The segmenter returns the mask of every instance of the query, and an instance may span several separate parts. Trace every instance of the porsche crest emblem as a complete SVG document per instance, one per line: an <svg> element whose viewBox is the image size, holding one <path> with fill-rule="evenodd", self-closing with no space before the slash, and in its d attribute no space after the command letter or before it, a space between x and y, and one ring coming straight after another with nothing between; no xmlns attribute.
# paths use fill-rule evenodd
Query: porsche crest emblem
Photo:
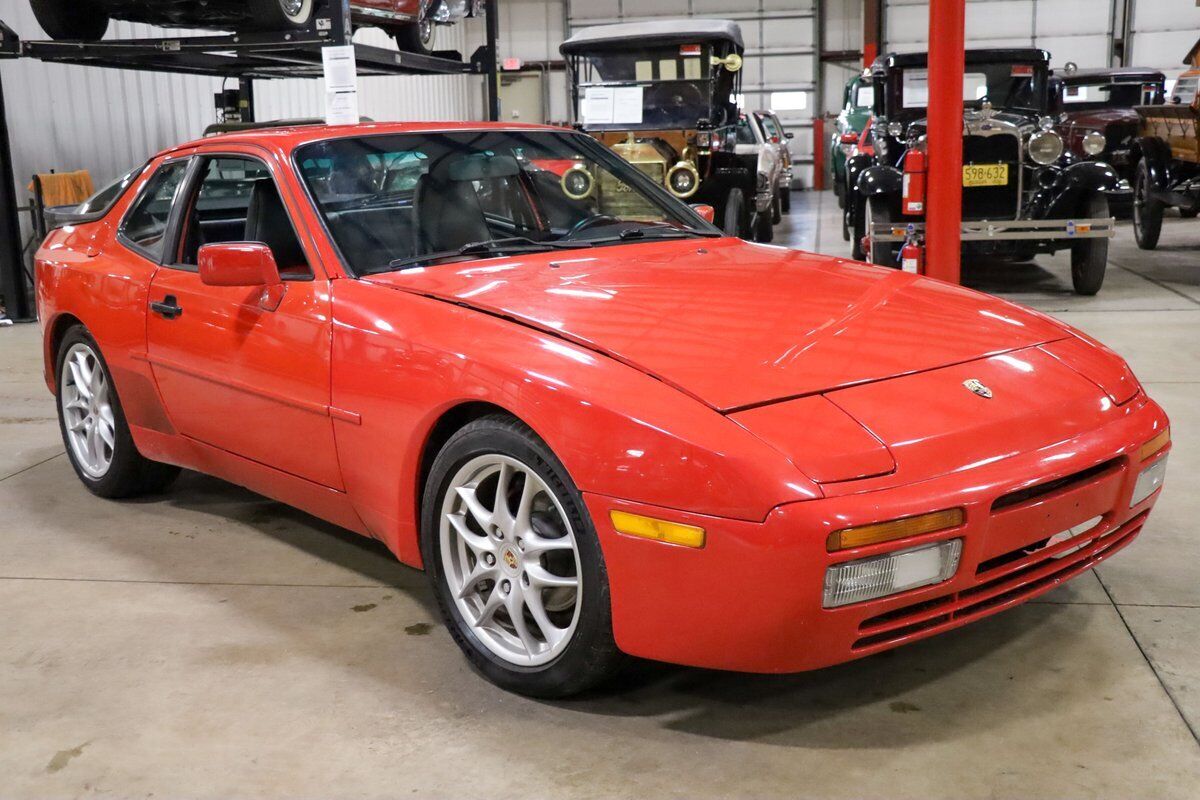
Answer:
<svg viewBox="0 0 1200 800"><path fill-rule="evenodd" d="M972 378L963 382L963 386L973 393L985 399L990 399L994 396L990 388L977 379Z"/></svg>

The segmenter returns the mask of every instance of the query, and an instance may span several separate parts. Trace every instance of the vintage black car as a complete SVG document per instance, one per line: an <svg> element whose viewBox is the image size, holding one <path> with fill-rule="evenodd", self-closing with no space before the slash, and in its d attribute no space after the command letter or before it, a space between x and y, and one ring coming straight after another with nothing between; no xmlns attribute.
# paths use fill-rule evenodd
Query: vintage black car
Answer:
<svg viewBox="0 0 1200 800"><path fill-rule="evenodd" d="M740 91L740 72L744 47L739 25L727 20L686 19L612 24L585 29L568 38L559 48L566 58L571 79L577 124L682 199L715 207L715 221L730 235L749 238L765 216L768 231L775 197L771 176L759 172L757 155L736 153L739 109L733 99ZM619 202L621 187L585 185L586 176L574 170L564 175L564 180L580 183L573 191L596 191L610 195L608 202Z"/></svg>
<svg viewBox="0 0 1200 800"><path fill-rule="evenodd" d="M1080 161L1067 153L1061 136L1055 130L1048 52L1038 49L967 50L965 57L964 98L962 239L964 252L1022 261L1039 254L1070 248L1074 290L1081 294L1095 294L1102 285L1114 222L1109 213L1109 193L1122 191L1120 178L1111 166L1101 161ZM921 238L924 227L924 201L902 203L906 170L925 160L928 88L927 54L882 55L872 66L874 95L873 155L855 155L847 166L847 218L856 258L870 257L875 263L898 266L900 246L907 240Z"/></svg>
<svg viewBox="0 0 1200 800"><path fill-rule="evenodd" d="M1132 188L1138 161L1132 156L1139 130L1139 116L1134 107L1163 104L1164 100L1165 74L1158 70L1134 67L1091 69L1078 69L1069 63L1064 70L1056 70L1052 77L1051 100L1055 100L1056 92L1060 104L1057 130L1063 138L1067 151L1082 160L1100 160L1113 166L1123 180ZM1110 203L1115 216L1128 218L1132 203L1132 192L1110 195Z"/></svg>

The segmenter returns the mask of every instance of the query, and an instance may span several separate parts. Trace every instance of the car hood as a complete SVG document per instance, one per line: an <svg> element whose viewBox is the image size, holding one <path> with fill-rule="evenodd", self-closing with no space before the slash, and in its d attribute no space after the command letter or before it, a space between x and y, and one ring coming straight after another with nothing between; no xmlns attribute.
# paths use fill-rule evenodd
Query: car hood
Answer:
<svg viewBox="0 0 1200 800"><path fill-rule="evenodd" d="M1071 112L1067 112L1067 123L1073 127L1080 128L1088 128L1102 131L1108 126L1115 123L1137 123L1139 117L1134 109L1120 108L1108 108Z"/></svg>
<svg viewBox="0 0 1200 800"><path fill-rule="evenodd" d="M627 363L724 412L948 366L1064 338L1069 334L1048 318L971 290L893 270L830 257L727 239L653 242L447 264L370 276L364 280L495 314L549 332Z"/></svg>

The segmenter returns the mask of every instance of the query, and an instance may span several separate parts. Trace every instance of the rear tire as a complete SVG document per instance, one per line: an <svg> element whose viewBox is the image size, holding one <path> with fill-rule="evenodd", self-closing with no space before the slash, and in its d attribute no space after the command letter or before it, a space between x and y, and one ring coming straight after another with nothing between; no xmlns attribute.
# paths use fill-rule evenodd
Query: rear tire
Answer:
<svg viewBox="0 0 1200 800"><path fill-rule="evenodd" d="M1146 162L1142 160L1138 165L1136 174L1132 217L1135 239L1140 249L1152 250L1156 247L1160 237L1164 210L1164 204L1150 196L1151 180Z"/></svg>
<svg viewBox="0 0 1200 800"><path fill-rule="evenodd" d="M773 199L771 211L771 218L772 224L779 224L782 220L783 209L782 208L782 191L778 191Z"/></svg>
<svg viewBox="0 0 1200 800"><path fill-rule="evenodd" d="M761 243L769 243L773 241L774 233L774 228L772 224L772 213L769 211L754 214L752 224L753 228L752 233L754 241Z"/></svg>
<svg viewBox="0 0 1200 800"><path fill-rule="evenodd" d="M1105 238L1090 238L1076 241L1071 247L1072 280L1074 291L1078 294L1088 296L1096 295L1103 284L1106 271L1109 240ZM1089 219L1105 218L1109 216L1108 198L1102 193L1094 192L1084 204L1084 218Z"/></svg>
<svg viewBox="0 0 1200 800"><path fill-rule="evenodd" d="M1194 209L1188 210L1180 209L1179 212L1181 218L1186 219L1193 219L1200 215L1200 209Z"/></svg>
<svg viewBox="0 0 1200 800"><path fill-rule="evenodd" d="M728 193L725 204L723 218L722 229L727 236L736 237L745 237L748 224L744 195L740 188L732 188Z"/></svg>
<svg viewBox="0 0 1200 800"><path fill-rule="evenodd" d="M69 459L82 483L95 495L112 499L162 492L181 472L178 467L145 459L136 449L108 367L96 342L82 325L76 325L65 333L56 356L56 391L60 430Z"/></svg>
<svg viewBox="0 0 1200 800"><path fill-rule="evenodd" d="M790 186L786 186L781 190L780 199L781 214L790 214L791 208L791 195L792 191Z"/></svg>
<svg viewBox="0 0 1200 800"><path fill-rule="evenodd" d="M581 496L561 462L531 429L508 415L494 414L475 420L452 435L435 458L422 496L422 552L444 622L472 667L501 688L533 697L556 698L577 694L612 678L626 659L614 642L607 572L596 532Z"/></svg>
<svg viewBox="0 0 1200 800"><path fill-rule="evenodd" d="M433 52L434 39L436 30L435 24L430 19L402 26L393 30L392 35L399 50L423 55L427 55Z"/></svg>
<svg viewBox="0 0 1200 800"><path fill-rule="evenodd" d="M94 3L86 0L31 0L32 9L37 21L48 36L55 40L90 41L99 41L106 33L109 23L109 16Z"/></svg>
<svg viewBox="0 0 1200 800"><path fill-rule="evenodd" d="M253 28L262 31L286 31L303 28L309 25L312 19L314 8L314 0L250 0L249 4L254 18Z"/></svg>

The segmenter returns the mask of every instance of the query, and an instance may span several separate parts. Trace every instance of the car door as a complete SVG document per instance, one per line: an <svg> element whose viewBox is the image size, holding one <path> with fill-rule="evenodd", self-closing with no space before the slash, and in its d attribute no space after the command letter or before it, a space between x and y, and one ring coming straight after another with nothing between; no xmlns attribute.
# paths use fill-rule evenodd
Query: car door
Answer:
<svg viewBox="0 0 1200 800"><path fill-rule="evenodd" d="M330 297L327 282L298 239L276 173L278 166L265 152L249 147L195 153L184 190L179 193L162 264L151 282L146 348L162 400L174 425L181 434L217 448L325 486L341 488L329 408L330 386ZM286 288L279 306L272 311L260 305L261 287L213 287L200 282L196 258L201 245L233 241L260 241L271 247Z"/></svg>

